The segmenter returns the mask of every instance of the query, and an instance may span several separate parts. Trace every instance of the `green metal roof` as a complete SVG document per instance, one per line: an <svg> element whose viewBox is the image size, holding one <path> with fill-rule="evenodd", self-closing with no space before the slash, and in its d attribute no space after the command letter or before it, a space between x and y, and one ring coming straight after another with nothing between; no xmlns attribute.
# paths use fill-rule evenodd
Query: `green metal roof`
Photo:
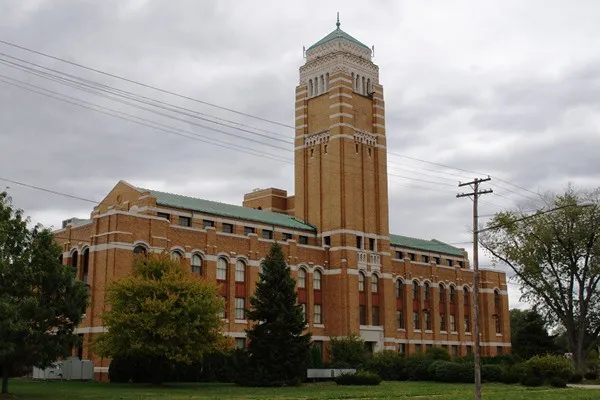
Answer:
<svg viewBox="0 0 600 400"><path fill-rule="evenodd" d="M148 189L138 188L140 190L151 193L156 199L158 205L187 210L191 210L208 214L263 223L263 224L281 226L294 229L310 231L316 231L316 228L295 218L292 216L223 203L201 199L175 194L157 191Z"/></svg>
<svg viewBox="0 0 600 400"><path fill-rule="evenodd" d="M392 246L401 247L406 247L424 251L428 251L438 253L460 256L464 256L463 251L457 248L434 239L430 240L421 239L398 235L390 235L390 242Z"/></svg>
<svg viewBox="0 0 600 400"><path fill-rule="evenodd" d="M350 42L370 50L370 48L356 39L351 36L342 30L338 26L335 30L311 46L307 49L309 50L333 40L338 39L344 39Z"/></svg>

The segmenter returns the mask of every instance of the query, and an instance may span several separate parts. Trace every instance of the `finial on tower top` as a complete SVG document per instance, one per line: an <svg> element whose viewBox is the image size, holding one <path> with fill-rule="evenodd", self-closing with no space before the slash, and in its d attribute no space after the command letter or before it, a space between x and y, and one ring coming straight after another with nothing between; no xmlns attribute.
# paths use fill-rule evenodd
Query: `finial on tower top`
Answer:
<svg viewBox="0 0 600 400"><path fill-rule="evenodd" d="M340 23L339 16L339 12L337 12L337 20L336 25L338 30L339 29L341 24Z"/></svg>

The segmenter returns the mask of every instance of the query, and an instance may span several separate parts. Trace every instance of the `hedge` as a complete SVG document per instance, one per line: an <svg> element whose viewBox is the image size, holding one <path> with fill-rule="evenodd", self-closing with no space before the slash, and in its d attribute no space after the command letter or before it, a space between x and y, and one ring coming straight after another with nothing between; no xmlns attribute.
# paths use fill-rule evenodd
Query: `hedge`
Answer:
<svg viewBox="0 0 600 400"><path fill-rule="evenodd" d="M380 384L382 380L380 376L374 373L369 372L365 371L360 371L353 374L342 374L335 378L336 384L341 385L362 385L375 386Z"/></svg>

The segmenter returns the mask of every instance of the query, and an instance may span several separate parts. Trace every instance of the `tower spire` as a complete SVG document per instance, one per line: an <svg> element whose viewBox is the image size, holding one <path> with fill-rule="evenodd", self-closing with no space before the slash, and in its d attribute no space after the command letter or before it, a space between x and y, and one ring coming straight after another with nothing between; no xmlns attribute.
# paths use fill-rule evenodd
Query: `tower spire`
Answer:
<svg viewBox="0 0 600 400"><path fill-rule="evenodd" d="M336 25L337 29L339 29L341 24L340 25L339 12L337 12L337 20Z"/></svg>

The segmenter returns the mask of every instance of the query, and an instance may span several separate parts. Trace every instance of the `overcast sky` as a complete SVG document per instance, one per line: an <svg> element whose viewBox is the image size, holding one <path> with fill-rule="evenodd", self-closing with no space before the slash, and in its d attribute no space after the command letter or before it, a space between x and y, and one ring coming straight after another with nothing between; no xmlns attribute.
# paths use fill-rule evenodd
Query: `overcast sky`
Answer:
<svg viewBox="0 0 600 400"><path fill-rule="evenodd" d="M308 47L334 29L336 11L340 12L342 29L369 46L375 45L374 62L380 66L380 83L384 86L389 159L390 226L393 233L426 238L436 238L470 250L471 201L455 198L458 180L469 181L475 174L410 160L406 156L491 175L494 193L481 199L482 223L494 212L517 207L531 209L540 204L534 193L563 190L570 181L582 189L596 187L600 178L600 30L598 1L400 1L252 1L106 0L102 1L0 0L0 39L190 97L289 125L294 125L294 91L298 81L298 69L303 63L302 46ZM0 82L0 176L98 201L121 179L140 186L241 205L243 194L259 187L280 187L293 194L292 144L293 130L144 88L11 47L0 43L0 60L16 61L11 56L199 112L261 129L260 133L278 140L221 127L225 131L242 137L232 137L197 125L218 126L182 115L177 116L192 123L161 116L53 82L0 63L0 74L135 116L164 124L187 138L58 101ZM62 220L73 216L88 218L92 204L1 182L1 187L8 186L15 202L37 222L58 227ZM193 134L233 143L238 150L255 149L265 157L190 139ZM518 286L510 286L511 306L520 306ZM484 256L480 263L491 268L491 261Z"/></svg>

